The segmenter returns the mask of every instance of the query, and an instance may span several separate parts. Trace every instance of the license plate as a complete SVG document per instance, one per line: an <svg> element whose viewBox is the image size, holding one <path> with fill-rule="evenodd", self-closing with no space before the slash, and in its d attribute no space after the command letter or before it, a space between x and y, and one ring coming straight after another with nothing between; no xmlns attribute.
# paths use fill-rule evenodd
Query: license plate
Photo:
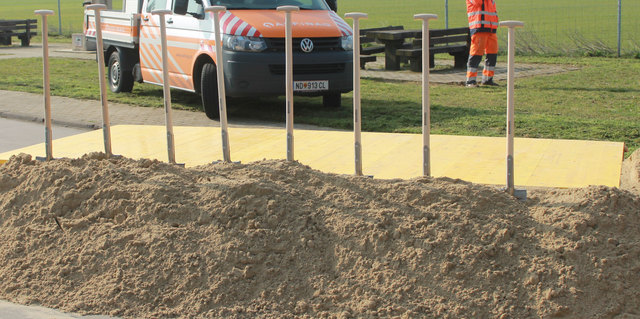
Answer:
<svg viewBox="0 0 640 319"><path fill-rule="evenodd" d="M294 81L294 91L324 91L329 89L328 81Z"/></svg>

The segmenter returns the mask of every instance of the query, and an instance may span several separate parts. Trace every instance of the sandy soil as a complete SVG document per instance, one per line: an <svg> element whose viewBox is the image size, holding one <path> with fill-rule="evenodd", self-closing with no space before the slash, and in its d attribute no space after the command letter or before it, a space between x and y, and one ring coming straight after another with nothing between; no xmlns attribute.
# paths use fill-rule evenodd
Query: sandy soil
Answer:
<svg viewBox="0 0 640 319"><path fill-rule="evenodd" d="M149 160L105 159L103 154L89 154L80 159L66 159L43 163L34 161L28 155L14 156L0 170L0 298L25 304L36 303L68 311L138 317L295 318L355 318L391 317L406 318L640 318L640 155L638 151L625 162L622 189L602 187L530 191L527 202L521 202L492 187L448 179L382 180L325 174L296 163L265 161L248 164L219 164L187 169Z"/></svg>
<svg viewBox="0 0 640 319"><path fill-rule="evenodd" d="M622 167L621 182L621 188L628 190L637 194L640 194L640 149L634 152L630 157L623 161Z"/></svg>

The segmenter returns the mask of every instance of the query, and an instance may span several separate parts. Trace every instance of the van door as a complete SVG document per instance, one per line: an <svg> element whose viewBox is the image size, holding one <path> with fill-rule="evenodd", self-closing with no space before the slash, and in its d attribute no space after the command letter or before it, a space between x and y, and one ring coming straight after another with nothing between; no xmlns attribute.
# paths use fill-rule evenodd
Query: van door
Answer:
<svg viewBox="0 0 640 319"><path fill-rule="evenodd" d="M172 7L173 15L167 17L167 36L170 67L170 83L175 87L190 91L194 91L193 80L193 64L199 50L204 39L208 39L213 29L211 25L212 21L209 19L205 19L204 5L203 0L172 0Z"/></svg>
<svg viewBox="0 0 640 319"><path fill-rule="evenodd" d="M147 82L161 85L163 83L162 70L162 59L159 24L159 16L150 14L153 10L164 9L169 9L170 0L148 0L142 10L140 24L140 44L139 48L140 56L140 64L142 76L145 82Z"/></svg>

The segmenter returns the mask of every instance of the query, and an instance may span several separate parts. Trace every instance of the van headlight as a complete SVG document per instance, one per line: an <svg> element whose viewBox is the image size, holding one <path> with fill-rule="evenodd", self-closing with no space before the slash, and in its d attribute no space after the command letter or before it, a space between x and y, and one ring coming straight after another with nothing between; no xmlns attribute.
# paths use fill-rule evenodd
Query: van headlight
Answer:
<svg viewBox="0 0 640 319"><path fill-rule="evenodd" d="M259 52L263 51L267 48L266 43L262 38L258 37L251 37L235 35L231 35L225 34L223 37L223 47L228 50L234 51L255 52Z"/></svg>
<svg viewBox="0 0 640 319"><path fill-rule="evenodd" d="M353 36L351 35L347 36L345 36L341 37L341 47L346 51L352 51L353 49Z"/></svg>

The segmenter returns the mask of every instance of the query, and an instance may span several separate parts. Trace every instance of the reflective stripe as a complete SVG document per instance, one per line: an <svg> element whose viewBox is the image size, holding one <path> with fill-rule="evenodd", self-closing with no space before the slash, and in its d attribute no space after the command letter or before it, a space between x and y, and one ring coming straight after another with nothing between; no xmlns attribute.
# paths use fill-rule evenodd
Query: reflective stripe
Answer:
<svg viewBox="0 0 640 319"><path fill-rule="evenodd" d="M226 22L224 33L225 34L232 34L234 33L230 30L237 24L235 23L239 23L240 19L238 17L234 16L233 17L230 21Z"/></svg>
<svg viewBox="0 0 640 319"><path fill-rule="evenodd" d="M476 68L468 68L468 72L475 73L477 73L478 69Z"/></svg>
<svg viewBox="0 0 640 319"><path fill-rule="evenodd" d="M499 26L499 24L498 22L494 22L482 20L481 21L477 21L471 22L469 24L470 27L476 25L481 24L495 26Z"/></svg>
<svg viewBox="0 0 640 319"><path fill-rule="evenodd" d="M333 11L329 11L329 16L340 30L344 37L345 36L353 35L353 32L350 25L345 22L334 12Z"/></svg>
<svg viewBox="0 0 640 319"><path fill-rule="evenodd" d="M261 33L255 28L239 18L228 11L224 13L220 13L220 26L222 33L227 34L242 36L247 36L262 37Z"/></svg>
<svg viewBox="0 0 640 319"><path fill-rule="evenodd" d="M484 70L487 71L494 71L495 69L495 67L489 66L485 66Z"/></svg>
<svg viewBox="0 0 640 319"><path fill-rule="evenodd" d="M476 15L480 15L482 14L490 16L497 16L497 13L493 12L483 11L476 11L474 12L468 13L468 17L470 17Z"/></svg>

